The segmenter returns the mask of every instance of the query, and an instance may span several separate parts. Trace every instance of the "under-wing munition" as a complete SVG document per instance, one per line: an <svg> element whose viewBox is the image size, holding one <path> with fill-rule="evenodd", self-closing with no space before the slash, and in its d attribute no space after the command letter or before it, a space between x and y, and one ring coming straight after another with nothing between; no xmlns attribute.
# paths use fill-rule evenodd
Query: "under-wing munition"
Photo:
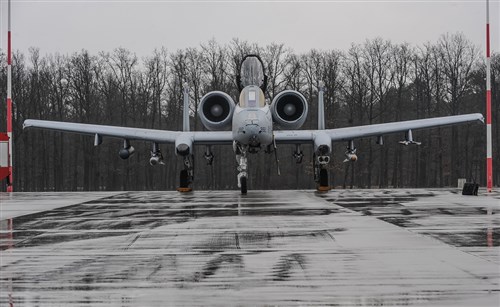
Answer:
<svg viewBox="0 0 500 307"><path fill-rule="evenodd" d="M130 142L126 139L125 138L123 147L124 148L120 149L119 154L120 158L125 159L123 160L127 159L135 153L135 151L134 147L130 145Z"/></svg>

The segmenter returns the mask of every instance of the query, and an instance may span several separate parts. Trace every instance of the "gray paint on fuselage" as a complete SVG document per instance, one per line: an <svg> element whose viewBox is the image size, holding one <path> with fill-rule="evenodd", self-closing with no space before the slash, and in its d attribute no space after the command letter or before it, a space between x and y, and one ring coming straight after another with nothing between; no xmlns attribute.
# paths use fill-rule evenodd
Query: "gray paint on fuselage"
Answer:
<svg viewBox="0 0 500 307"><path fill-rule="evenodd" d="M244 109L236 106L233 116L233 139L237 142L243 145L249 145L253 147L271 145L273 138L272 116L268 104L262 108L248 109Z"/></svg>
<svg viewBox="0 0 500 307"><path fill-rule="evenodd" d="M264 95L261 89L256 86L247 86L242 90L239 103L235 108L232 120L232 132L234 141L242 145L247 145L255 148L269 146L273 141L273 126L272 115L269 106L265 101ZM248 98L251 94L253 100L249 102Z"/></svg>

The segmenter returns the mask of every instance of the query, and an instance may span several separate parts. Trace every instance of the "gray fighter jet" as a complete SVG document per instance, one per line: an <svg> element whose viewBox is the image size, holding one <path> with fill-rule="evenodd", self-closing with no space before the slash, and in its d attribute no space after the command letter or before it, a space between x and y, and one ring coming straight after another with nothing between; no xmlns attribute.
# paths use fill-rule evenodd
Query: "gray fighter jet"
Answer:
<svg viewBox="0 0 500 307"><path fill-rule="evenodd" d="M180 184L179 191L190 191L194 173L193 166L193 145L206 145L205 157L210 165L213 160L211 145L232 144L236 159L238 172L237 181L242 194L247 194L247 180L248 172L247 155L263 150L276 153L276 147L280 144L295 144L296 148L294 154L297 163L302 162L303 154L300 145L312 145L314 149L313 163L314 167L314 177L318 190L325 191L329 189L327 166L330 161L333 142L346 142L345 162L357 161L354 139L376 136L378 144L383 144L383 136L392 133L405 132L405 139L399 143L404 145L421 144L413 140L412 134L413 130L471 122L484 121L481 113L423 119L325 130L323 94L323 86L319 85L318 102L318 130L299 130L305 121L308 111L308 105L304 96L299 92L292 90L286 90L277 94L270 105L265 98L267 79L262 61L258 55L246 55L240 65L240 75L236 76L240 94L238 105L228 94L218 91L209 92L200 100L198 113L203 124L209 131L189 131L189 100L188 89L185 84L184 96L183 131L171 131L50 121L28 119L24 123L24 128L30 127L89 135L95 137L94 146L101 144L103 137L107 137L123 139L123 146L118 154L123 160L129 157L135 152L129 141L135 140L152 142L150 165L162 164L164 161L158 144L167 143L175 144L175 153L183 158L184 169L180 173ZM273 124L279 127L284 130L274 130ZM231 132L225 129L232 125Z"/></svg>

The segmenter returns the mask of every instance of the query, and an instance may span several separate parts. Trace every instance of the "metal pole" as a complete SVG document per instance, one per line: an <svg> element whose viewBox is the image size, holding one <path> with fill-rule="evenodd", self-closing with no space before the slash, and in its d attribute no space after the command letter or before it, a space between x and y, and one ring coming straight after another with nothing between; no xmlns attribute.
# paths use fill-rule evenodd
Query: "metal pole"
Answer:
<svg viewBox="0 0 500 307"><path fill-rule="evenodd" d="M492 145L491 108L491 70L490 47L490 36L489 13L489 0L486 0L486 75L486 117L487 139L486 167L487 171L487 191L488 193L492 191L493 182L492 169Z"/></svg>
<svg viewBox="0 0 500 307"><path fill-rule="evenodd" d="M12 118L12 70L11 66L12 62L11 34L11 2L12 1L8 0L8 36L7 65L7 134L9 138L8 145L9 149L8 152L8 158L9 174L8 181L7 192L13 192L13 160L12 155L13 151Z"/></svg>

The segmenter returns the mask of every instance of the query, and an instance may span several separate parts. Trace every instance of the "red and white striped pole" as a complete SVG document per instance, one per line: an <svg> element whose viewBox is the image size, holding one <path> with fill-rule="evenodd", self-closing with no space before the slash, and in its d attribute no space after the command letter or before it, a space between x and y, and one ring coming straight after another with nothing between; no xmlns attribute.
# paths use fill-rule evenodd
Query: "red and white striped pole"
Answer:
<svg viewBox="0 0 500 307"><path fill-rule="evenodd" d="M8 160L9 172L7 192L13 192L13 163L12 152L13 154L12 146L13 142L12 129L13 128L12 123L12 70L11 66L12 62L11 34L11 2L12 1L8 0L8 34L7 63L7 134L9 138Z"/></svg>
<svg viewBox="0 0 500 307"><path fill-rule="evenodd" d="M490 47L490 35L489 12L489 0L486 0L486 75L486 116L487 138L487 153L486 157L487 183L487 191L488 193L492 191L493 182L492 167L492 145L491 108L491 70Z"/></svg>

